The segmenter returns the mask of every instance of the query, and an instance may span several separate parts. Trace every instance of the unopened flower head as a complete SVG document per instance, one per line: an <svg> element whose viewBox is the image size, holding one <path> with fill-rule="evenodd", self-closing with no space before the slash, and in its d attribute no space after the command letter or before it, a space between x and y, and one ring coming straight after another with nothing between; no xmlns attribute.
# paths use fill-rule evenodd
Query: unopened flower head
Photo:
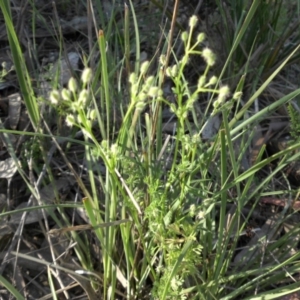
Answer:
<svg viewBox="0 0 300 300"><path fill-rule="evenodd" d="M149 87L153 84L155 78L153 77L155 76L151 76L147 77L147 78L145 82L145 84L148 88Z"/></svg>
<svg viewBox="0 0 300 300"><path fill-rule="evenodd" d="M219 93L217 101L219 104L219 105L223 104L225 100L230 93L230 91L229 87L225 85L226 86L222 86L219 90Z"/></svg>
<svg viewBox="0 0 300 300"><path fill-rule="evenodd" d="M75 93L77 89L77 82L75 78L73 77L72 76L69 80L68 85L69 90L73 93Z"/></svg>
<svg viewBox="0 0 300 300"><path fill-rule="evenodd" d="M108 141L107 140L103 140L102 139L101 146L103 149L107 149L109 145Z"/></svg>
<svg viewBox="0 0 300 300"><path fill-rule="evenodd" d="M209 81L207 85L208 86L210 86L215 85L218 79L216 76L212 76Z"/></svg>
<svg viewBox="0 0 300 300"><path fill-rule="evenodd" d="M192 217L194 217L196 213L196 205L194 204L192 204L189 209L189 215Z"/></svg>
<svg viewBox="0 0 300 300"><path fill-rule="evenodd" d="M81 106L78 101L73 101L75 102L71 102L70 109L71 109L73 113L75 113L82 108L81 107Z"/></svg>
<svg viewBox="0 0 300 300"><path fill-rule="evenodd" d="M215 100L212 104L214 108L214 112L219 108L220 104L221 103L217 100L219 99Z"/></svg>
<svg viewBox="0 0 300 300"><path fill-rule="evenodd" d="M145 102L143 101L138 101L136 105L136 109L139 111L143 111L143 110L145 106Z"/></svg>
<svg viewBox="0 0 300 300"><path fill-rule="evenodd" d="M80 124L84 124L85 123L87 119L83 116L79 114L78 114L77 118L78 120L79 125Z"/></svg>
<svg viewBox="0 0 300 300"><path fill-rule="evenodd" d="M91 81L92 77L92 69L90 68L85 68L82 73L81 78L81 79L84 84L87 84Z"/></svg>
<svg viewBox="0 0 300 300"><path fill-rule="evenodd" d="M235 92L233 96L234 101L235 100L239 100L242 96L244 94L240 91L239 92Z"/></svg>
<svg viewBox="0 0 300 300"><path fill-rule="evenodd" d="M214 65L216 61L216 57L214 53L213 53L211 49L207 48L204 48L202 52L202 56L206 62L208 66L212 66Z"/></svg>
<svg viewBox="0 0 300 300"><path fill-rule="evenodd" d="M226 85L222 86L219 90L219 94L225 97L229 95L230 94L230 90L228 86Z"/></svg>
<svg viewBox="0 0 300 300"><path fill-rule="evenodd" d="M178 65L173 65L171 69L171 73L172 77L176 77L178 73Z"/></svg>
<svg viewBox="0 0 300 300"><path fill-rule="evenodd" d="M200 79L199 77L197 88L200 89L204 87L206 81L206 77L207 76L204 75L200 76Z"/></svg>
<svg viewBox="0 0 300 300"><path fill-rule="evenodd" d="M173 67L168 67L166 70L166 75L169 77L175 78L177 76L178 72L178 66L176 65L171 66Z"/></svg>
<svg viewBox="0 0 300 300"><path fill-rule="evenodd" d="M186 42L188 39L188 32L187 31L183 31L181 35L181 38L183 42Z"/></svg>
<svg viewBox="0 0 300 300"><path fill-rule="evenodd" d="M73 98L71 98L71 94L70 90L69 90L65 88L63 88L61 92L61 96L64 101L69 101Z"/></svg>
<svg viewBox="0 0 300 300"><path fill-rule="evenodd" d="M73 127L74 123L75 125L75 120L73 115L69 114L68 116L67 114L66 121L66 125L69 127Z"/></svg>
<svg viewBox="0 0 300 300"><path fill-rule="evenodd" d="M129 83L133 84L136 83L137 79L137 77L135 73L131 73L129 77Z"/></svg>
<svg viewBox="0 0 300 300"><path fill-rule="evenodd" d="M131 95L136 96L139 90L139 85L136 83L135 83L131 85Z"/></svg>
<svg viewBox="0 0 300 300"><path fill-rule="evenodd" d="M88 128L92 128L92 121L88 119L86 119L85 122L85 126Z"/></svg>
<svg viewBox="0 0 300 300"><path fill-rule="evenodd" d="M198 21L198 18L194 15L190 18L189 22L189 26L192 28L195 27Z"/></svg>
<svg viewBox="0 0 300 300"><path fill-rule="evenodd" d="M52 90L50 94L50 102L55 105L59 103L60 99L60 94L58 90Z"/></svg>
<svg viewBox="0 0 300 300"><path fill-rule="evenodd" d="M81 105L85 105L88 99L88 91L86 89L82 89L84 90L81 90L78 98L78 104Z"/></svg>
<svg viewBox="0 0 300 300"><path fill-rule="evenodd" d="M111 154L113 155L117 155L118 153L118 149L119 149L117 144L115 143L111 145L111 149L109 150L111 150Z"/></svg>
<svg viewBox="0 0 300 300"><path fill-rule="evenodd" d="M147 98L147 94L144 92L140 92L138 95L138 101L144 102Z"/></svg>
<svg viewBox="0 0 300 300"><path fill-rule="evenodd" d="M93 121L96 119L97 115L97 113L95 109L91 109L89 112L89 119Z"/></svg>
<svg viewBox="0 0 300 300"><path fill-rule="evenodd" d="M200 43L202 43L205 39L206 38L205 33L201 33L199 34L198 34L197 38L197 42Z"/></svg>
<svg viewBox="0 0 300 300"><path fill-rule="evenodd" d="M161 55L159 59L159 60L162 66L163 64L163 67L166 63L166 56L165 55Z"/></svg>
<svg viewBox="0 0 300 300"><path fill-rule="evenodd" d="M151 97L156 97L159 93L159 87L157 87L153 86L152 88L151 86L148 92L148 95Z"/></svg>
<svg viewBox="0 0 300 300"><path fill-rule="evenodd" d="M149 61L146 61L142 63L140 68L140 72L141 74L145 74L147 72L149 65Z"/></svg>
<svg viewBox="0 0 300 300"><path fill-rule="evenodd" d="M172 77L171 72L171 67L167 67L166 70L166 76L171 77Z"/></svg>

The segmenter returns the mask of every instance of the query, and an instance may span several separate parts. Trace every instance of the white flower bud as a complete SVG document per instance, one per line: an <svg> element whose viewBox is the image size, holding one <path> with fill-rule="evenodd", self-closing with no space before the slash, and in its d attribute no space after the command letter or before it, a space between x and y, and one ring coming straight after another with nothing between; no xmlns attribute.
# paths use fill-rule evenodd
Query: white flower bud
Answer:
<svg viewBox="0 0 300 300"><path fill-rule="evenodd" d="M153 77L155 76L150 76L146 79L145 84L146 86L150 87L153 83L155 78Z"/></svg>
<svg viewBox="0 0 300 300"><path fill-rule="evenodd" d="M152 88L151 86L148 92L148 96L153 97L157 97L155 96L159 95L159 90L161 90L157 87L153 86Z"/></svg>
<svg viewBox="0 0 300 300"><path fill-rule="evenodd" d="M71 94L70 90L69 90L65 88L63 88L63 90L61 92L61 96L64 101L70 101L71 99Z"/></svg>
<svg viewBox="0 0 300 300"><path fill-rule="evenodd" d="M235 92L233 96L234 101L235 100L239 100L242 96L244 94L240 91L239 92Z"/></svg>
<svg viewBox="0 0 300 300"><path fill-rule="evenodd" d="M222 86L219 90L219 94L217 99L216 102L218 102L218 106L222 104L223 104L227 97L230 93L230 90L228 86Z"/></svg>
<svg viewBox="0 0 300 300"><path fill-rule="evenodd" d="M172 77L171 70L171 68L169 67L167 67L166 72L166 76L171 77Z"/></svg>
<svg viewBox="0 0 300 300"><path fill-rule="evenodd" d="M202 56L206 62L208 66L213 66L215 64L216 60L215 54L213 53L211 49L207 48L204 48L202 52Z"/></svg>
<svg viewBox="0 0 300 300"><path fill-rule="evenodd" d="M197 88L200 89L204 87L206 81L206 77L207 76L204 75L200 76L200 79L199 77Z"/></svg>
<svg viewBox="0 0 300 300"><path fill-rule="evenodd" d="M207 86L211 86L215 84L216 84L216 83L218 79L216 76L212 76L209 81L207 85Z"/></svg>
<svg viewBox="0 0 300 300"><path fill-rule="evenodd" d="M87 90L86 89L82 89L84 90L81 90L78 98L78 104L81 105L85 105L88 99L89 94Z"/></svg>
<svg viewBox="0 0 300 300"><path fill-rule="evenodd" d="M189 26L192 28L195 27L198 21L198 18L194 15L190 18L189 22Z"/></svg>
<svg viewBox="0 0 300 300"><path fill-rule="evenodd" d="M75 78L73 77L72 76L69 80L68 85L68 89L73 93L75 93L77 89L77 83Z"/></svg>
<svg viewBox="0 0 300 300"><path fill-rule="evenodd" d="M147 98L147 94L144 92L140 92L138 95L138 101L142 101L142 102L146 100Z"/></svg>
<svg viewBox="0 0 300 300"><path fill-rule="evenodd" d="M164 66L166 62L166 56L165 55L161 55L159 59L159 60L162 66L163 65Z"/></svg>
<svg viewBox="0 0 300 300"><path fill-rule="evenodd" d="M131 73L129 77L129 83L133 84L136 83L137 79L136 74L135 73Z"/></svg>
<svg viewBox="0 0 300 300"><path fill-rule="evenodd" d="M188 38L188 34L185 30L183 33L182 31L181 38L183 42L186 42Z"/></svg>
<svg viewBox="0 0 300 300"><path fill-rule="evenodd" d="M198 34L197 38L197 42L200 43L202 43L205 39L206 38L205 33L201 33L199 34Z"/></svg>
<svg viewBox="0 0 300 300"><path fill-rule="evenodd" d="M50 102L55 105L59 103L60 99L60 94L58 90L52 90L50 94Z"/></svg>
<svg viewBox="0 0 300 300"><path fill-rule="evenodd" d="M93 121L96 119L97 114L95 109L91 109L89 112L89 119Z"/></svg>
<svg viewBox="0 0 300 300"><path fill-rule="evenodd" d="M176 77L178 74L178 65L173 65L171 69L171 73L172 77Z"/></svg>
<svg viewBox="0 0 300 300"><path fill-rule="evenodd" d="M70 114L68 116L67 114L66 120L66 122L65 120L67 126L69 127L73 127L73 126L75 122L74 116Z"/></svg>
<svg viewBox="0 0 300 300"><path fill-rule="evenodd" d="M85 68L82 73L81 78L81 79L84 84L87 84L91 81L92 77L92 69L90 68Z"/></svg>
<svg viewBox="0 0 300 300"><path fill-rule="evenodd" d="M142 63L140 68L140 72L143 76L147 71L150 63L149 62L149 61L146 61Z"/></svg>

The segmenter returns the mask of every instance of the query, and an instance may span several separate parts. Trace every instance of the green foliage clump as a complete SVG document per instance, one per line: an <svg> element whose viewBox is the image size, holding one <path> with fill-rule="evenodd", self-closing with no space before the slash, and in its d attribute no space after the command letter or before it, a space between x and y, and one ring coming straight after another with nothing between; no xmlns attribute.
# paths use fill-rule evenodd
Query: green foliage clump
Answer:
<svg viewBox="0 0 300 300"><path fill-rule="evenodd" d="M299 111L296 110L290 102L287 107L289 115L290 121L290 132L291 136L293 139L293 141L300 141L300 115Z"/></svg>

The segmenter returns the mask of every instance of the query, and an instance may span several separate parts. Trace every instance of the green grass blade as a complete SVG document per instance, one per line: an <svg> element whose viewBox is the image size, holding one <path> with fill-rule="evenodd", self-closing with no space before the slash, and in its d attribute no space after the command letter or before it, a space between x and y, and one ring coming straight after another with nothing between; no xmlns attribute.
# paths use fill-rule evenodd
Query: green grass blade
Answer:
<svg viewBox="0 0 300 300"><path fill-rule="evenodd" d="M4 17L7 30L7 33L14 64L18 79L20 87L31 122L34 128L37 129L40 119L39 110L34 92L32 88L31 81L22 52L19 41L16 34L12 21L10 10L10 1L6 0L0 2L0 7L2 11Z"/></svg>
<svg viewBox="0 0 300 300"><path fill-rule="evenodd" d="M245 33L248 28L249 25L254 16L257 9L261 1L259 0L254 0L252 3L244 22L241 27L234 41L229 54L224 65L222 69L222 71L219 77L221 79L226 70L227 67L232 58L232 56L235 51L240 44Z"/></svg>
<svg viewBox="0 0 300 300"><path fill-rule="evenodd" d="M25 300L25 298L17 291L13 285L9 282L1 275L0 276L0 284L6 288L15 298L17 300Z"/></svg>
<svg viewBox="0 0 300 300"><path fill-rule="evenodd" d="M56 293L54 283L52 277L51 271L49 267L47 269L48 277L48 281L50 288L53 299L53 300L57 300L58 299Z"/></svg>
<svg viewBox="0 0 300 300"><path fill-rule="evenodd" d="M102 69L101 76L101 80L102 86L104 90L104 94L103 95L105 100L106 114L106 121L107 119L106 126L106 136L102 138L106 139L110 139L110 129L109 131L110 125L111 101L110 92L109 87L110 87L109 83L108 72L107 62L106 49L106 41L105 36L103 30L100 30L98 39L101 57L101 71Z"/></svg>
<svg viewBox="0 0 300 300"><path fill-rule="evenodd" d="M260 95L266 88L275 77L283 68L296 52L300 49L300 45L299 44L296 48L284 61L270 76L261 86L250 98L246 104L243 107L236 115L234 119L229 123L230 128L244 115L247 110ZM259 113L255 115L258 117ZM294 93L296 92L292 92L290 95ZM285 101L281 101L283 102L282 105ZM296 95L298 95L297 92Z"/></svg>

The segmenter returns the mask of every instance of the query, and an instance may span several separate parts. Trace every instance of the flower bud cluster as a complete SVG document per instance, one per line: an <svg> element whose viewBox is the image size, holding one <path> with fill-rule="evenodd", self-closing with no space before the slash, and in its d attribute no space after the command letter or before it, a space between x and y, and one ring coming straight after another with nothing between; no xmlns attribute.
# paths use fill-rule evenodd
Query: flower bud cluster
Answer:
<svg viewBox="0 0 300 300"><path fill-rule="evenodd" d="M139 75L138 77L136 73L131 73L129 77L129 82L131 85L131 90L130 88L132 102L133 101L135 104L137 109L142 110L146 104L146 100L149 98L154 98L161 97L163 94L162 89L155 85L155 81L156 81L154 76L149 76L145 78L144 77L147 71L149 66L149 62L145 61L141 66L140 71L140 77ZM141 83L142 79L145 80L143 84Z"/></svg>
<svg viewBox="0 0 300 300"><path fill-rule="evenodd" d="M91 81L93 76L91 68L85 68L81 75L81 86L79 86L77 80L73 77L70 78L67 87L59 91L55 89L51 91L49 99L52 105L56 106L64 114L66 114L66 124L70 127L77 123L91 124L91 123L96 117L96 109L86 109L90 100L90 91L88 87Z"/></svg>

